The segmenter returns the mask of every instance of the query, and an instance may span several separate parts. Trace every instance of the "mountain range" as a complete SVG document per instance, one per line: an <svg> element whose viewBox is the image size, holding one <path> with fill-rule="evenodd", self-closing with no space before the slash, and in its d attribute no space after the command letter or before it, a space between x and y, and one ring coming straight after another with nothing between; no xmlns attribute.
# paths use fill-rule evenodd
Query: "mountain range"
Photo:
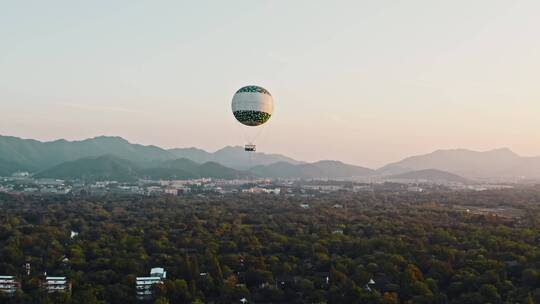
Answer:
<svg viewBox="0 0 540 304"><path fill-rule="evenodd" d="M428 154L409 157L397 162L389 164L377 170L380 175L392 175L421 170L434 169L445 171L471 179L479 180L504 181L515 181L529 179L533 180L540 179L540 157L523 157L516 154L507 148L503 148L484 152L480 152L463 149L439 150Z"/></svg>
<svg viewBox="0 0 540 304"><path fill-rule="evenodd" d="M347 164L338 161L326 160L313 163L302 162L280 154L252 153L245 153L242 147L226 147L215 152L209 152L195 148L185 148L165 149L155 146L147 146L131 143L120 137L108 137L104 136L78 141L59 140L47 142L0 135L0 176L8 176L17 171L28 171L34 173L36 177L131 180L139 178L164 179L183 179L205 177L230 179L252 177L315 179L319 178L338 179L419 180L468 183L475 181L501 181L540 180L540 157L522 157L506 148L480 152L463 149L439 150L428 154L409 157L397 162L391 163L376 170Z"/></svg>
<svg viewBox="0 0 540 304"><path fill-rule="evenodd" d="M22 169L35 172L47 169L65 162L78 160L84 158L111 155L133 162L143 167L152 167L158 162L183 158L189 159L199 163L216 162L228 167L240 170L249 169L250 166L267 165L278 162L287 162L293 164L298 164L302 163L286 156L275 154L257 153L250 159L242 147L233 147L229 146L212 153L196 148L165 149L154 146L147 146L131 143L120 137L112 137L102 136L80 141L73 141L59 140L48 142L43 142L35 140L6 136L0 136L0 170L5 167L9 172L14 165L18 169Z"/></svg>

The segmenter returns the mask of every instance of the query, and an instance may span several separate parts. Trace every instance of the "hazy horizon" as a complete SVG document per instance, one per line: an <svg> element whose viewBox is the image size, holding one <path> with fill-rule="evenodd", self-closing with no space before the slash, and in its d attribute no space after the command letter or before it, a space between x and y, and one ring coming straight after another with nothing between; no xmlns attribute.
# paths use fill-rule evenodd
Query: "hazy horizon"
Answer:
<svg viewBox="0 0 540 304"><path fill-rule="evenodd" d="M261 85L271 92L275 100L275 112L257 142L260 152L279 153L301 160L333 159L373 168L413 155L429 153L435 150L461 148L483 151L506 147L523 156L540 155L540 135L538 75L540 68L540 21L536 16L540 6L538 1L474 1L433 2L428 0L409 2L379 1L370 3L299 1L246 1L181 3L171 2L167 4L96 1L82 4L65 1L3 4L1 13L0 44L0 134L48 141L57 139L78 140L102 135L121 136L131 142L168 148L191 146L211 151L227 146L244 145L242 126L236 122L230 110L231 97L239 87L249 84Z"/></svg>

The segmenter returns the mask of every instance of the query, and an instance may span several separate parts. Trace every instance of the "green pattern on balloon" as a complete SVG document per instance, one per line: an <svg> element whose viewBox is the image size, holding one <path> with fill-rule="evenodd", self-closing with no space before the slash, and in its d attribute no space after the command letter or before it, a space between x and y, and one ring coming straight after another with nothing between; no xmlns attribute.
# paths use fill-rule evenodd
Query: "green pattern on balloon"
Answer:
<svg viewBox="0 0 540 304"><path fill-rule="evenodd" d="M236 119L243 124L249 126L258 126L263 124L270 119L271 115L271 114L265 112L257 111L235 111L233 113Z"/></svg>
<svg viewBox="0 0 540 304"><path fill-rule="evenodd" d="M257 86L245 86L238 90L236 93L260 93L265 94L271 96L271 94L265 89L261 87Z"/></svg>

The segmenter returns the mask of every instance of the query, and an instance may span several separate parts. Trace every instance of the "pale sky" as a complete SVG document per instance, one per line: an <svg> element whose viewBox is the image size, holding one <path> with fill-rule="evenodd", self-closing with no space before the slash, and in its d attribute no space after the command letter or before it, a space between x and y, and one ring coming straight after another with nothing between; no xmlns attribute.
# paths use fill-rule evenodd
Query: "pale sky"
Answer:
<svg viewBox="0 0 540 304"><path fill-rule="evenodd" d="M243 128L235 121L230 109L232 95L240 87L250 84L264 86L275 98L274 114L256 142L260 151L281 153L302 160L336 159L373 168L412 155L447 148L465 148L480 150L507 147L522 155L540 155L540 0L384 1L249 0L241 1L0 1L0 134L47 140L62 138L73 140L103 135L121 136L132 142L167 147L197 147L212 151L227 145L244 145Z"/></svg>

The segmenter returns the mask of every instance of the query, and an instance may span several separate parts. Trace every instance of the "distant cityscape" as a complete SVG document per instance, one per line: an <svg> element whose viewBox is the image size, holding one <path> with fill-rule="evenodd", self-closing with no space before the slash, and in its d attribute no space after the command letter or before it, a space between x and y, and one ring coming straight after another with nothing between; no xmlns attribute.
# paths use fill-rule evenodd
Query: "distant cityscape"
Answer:
<svg viewBox="0 0 540 304"><path fill-rule="evenodd" d="M243 179L228 179L202 178L182 180L153 180L141 179L131 182L125 182L113 180L98 181L68 180L49 178L35 178L29 172L19 171L7 177L0 177L0 192L15 194L40 195L99 195L114 194L154 196L159 195L179 195L211 193L216 194L229 194L242 193L284 195L300 195L343 191L354 192L368 192L378 190L389 191L393 190L398 191L419 192L444 189L456 191L479 191L497 189L514 188L512 184L465 184L457 182L445 182L435 183L429 180L417 179L374 180L363 182L323 179L273 179L265 178Z"/></svg>

